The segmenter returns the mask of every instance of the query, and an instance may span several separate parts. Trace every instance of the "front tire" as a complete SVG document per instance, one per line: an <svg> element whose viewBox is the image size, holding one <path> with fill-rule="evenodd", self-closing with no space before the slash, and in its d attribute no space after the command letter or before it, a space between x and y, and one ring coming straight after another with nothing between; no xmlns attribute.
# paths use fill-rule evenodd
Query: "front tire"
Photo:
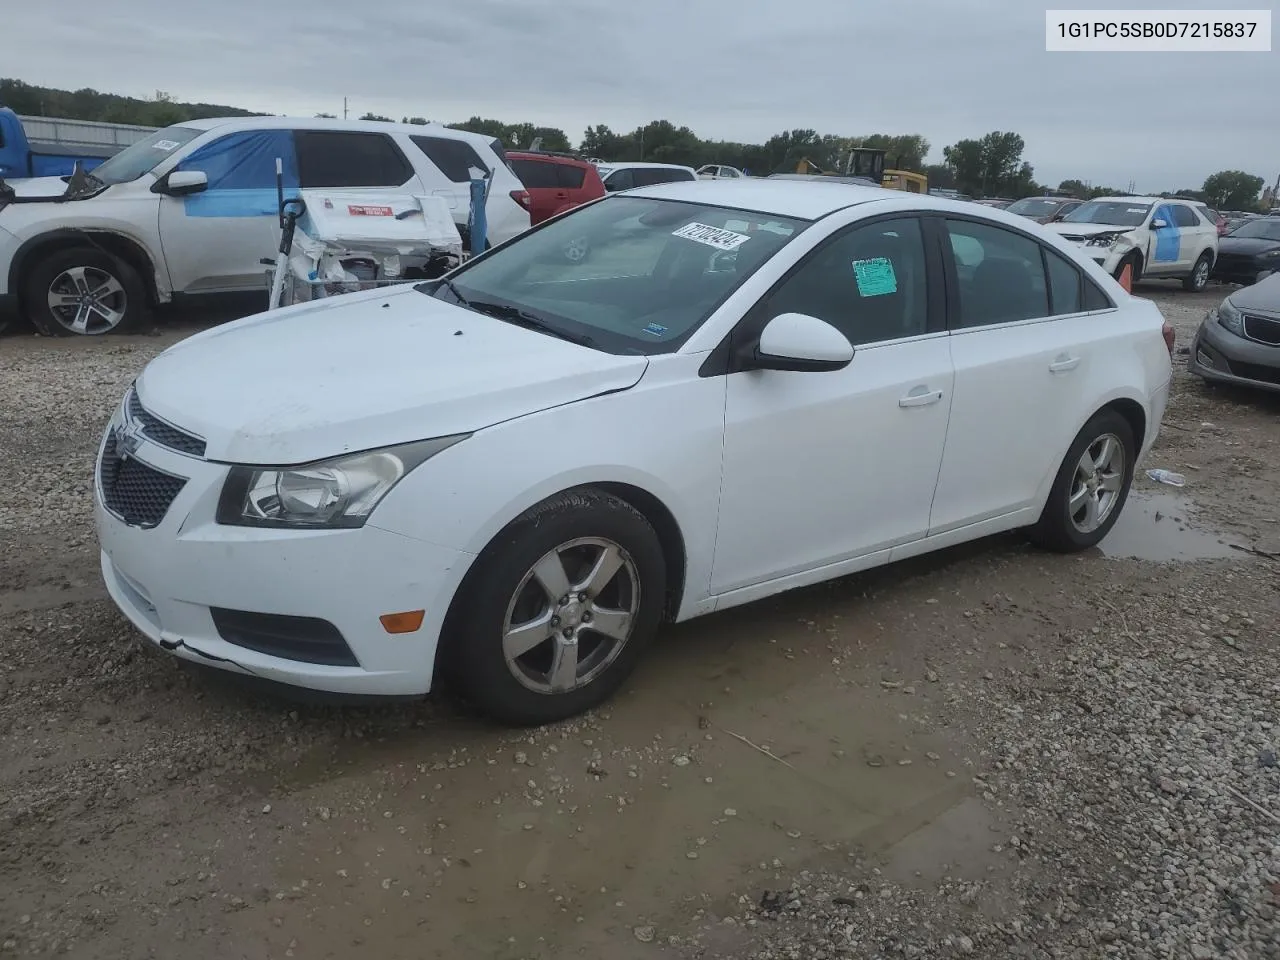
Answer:
<svg viewBox="0 0 1280 960"><path fill-rule="evenodd" d="M1137 450L1132 428L1127 420L1115 410L1105 409L1095 415L1078 434L1063 461L1039 520L1030 532L1032 539L1045 548L1064 553L1081 551L1097 545L1112 529L1127 499L1133 478Z"/></svg>
<svg viewBox="0 0 1280 960"><path fill-rule="evenodd" d="M1212 255L1206 250L1197 260L1191 272L1183 281L1183 289L1189 292L1201 292L1207 287L1212 267Z"/></svg>
<svg viewBox="0 0 1280 960"><path fill-rule="evenodd" d="M149 312L145 286L135 270L126 262L102 250L89 247L81 247L56 251L38 262L31 271L25 290L24 303L28 317L39 333L48 336L97 335L134 329L144 322Z"/></svg>
<svg viewBox="0 0 1280 960"><path fill-rule="evenodd" d="M450 674L463 693L491 718L517 726L542 725L582 713L608 699L630 674L661 621L667 586L666 563L658 537L646 518L625 501L595 489L565 492L533 508L505 528L479 557L448 617L444 639Z"/></svg>

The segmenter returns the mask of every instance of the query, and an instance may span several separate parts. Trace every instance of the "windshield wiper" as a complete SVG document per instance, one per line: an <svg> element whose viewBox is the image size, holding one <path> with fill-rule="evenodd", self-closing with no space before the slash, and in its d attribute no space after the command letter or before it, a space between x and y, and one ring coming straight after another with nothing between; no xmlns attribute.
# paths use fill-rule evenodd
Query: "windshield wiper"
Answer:
<svg viewBox="0 0 1280 960"><path fill-rule="evenodd" d="M538 331L584 347L593 347L595 342L591 337L572 333L561 329L533 314L514 306L480 301L470 301L463 304L477 312L529 329Z"/></svg>
<svg viewBox="0 0 1280 960"><path fill-rule="evenodd" d="M443 277L439 282L437 288L445 288L454 296L459 305L466 307L470 306L470 302L462 295L452 280Z"/></svg>

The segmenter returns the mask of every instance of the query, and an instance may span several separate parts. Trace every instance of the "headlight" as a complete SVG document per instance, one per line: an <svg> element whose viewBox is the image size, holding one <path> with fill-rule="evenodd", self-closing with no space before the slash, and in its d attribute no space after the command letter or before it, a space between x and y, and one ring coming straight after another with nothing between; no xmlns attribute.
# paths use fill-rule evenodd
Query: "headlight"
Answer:
<svg viewBox="0 0 1280 960"><path fill-rule="evenodd" d="M461 434L347 455L311 464L277 468L233 466L224 484L217 510L216 522L226 525L286 528L351 528L362 527L376 506L405 475L428 459L471 435Z"/></svg>
<svg viewBox="0 0 1280 960"><path fill-rule="evenodd" d="M1123 234L1112 232L1108 232L1090 236L1086 242L1088 246L1107 247L1111 247L1117 245Z"/></svg>
<svg viewBox="0 0 1280 960"><path fill-rule="evenodd" d="M1280 248L1276 248L1262 253L1258 255L1259 259L1275 259L1280 258Z"/></svg>
<svg viewBox="0 0 1280 960"><path fill-rule="evenodd" d="M1233 306L1229 299L1224 301L1219 306L1209 312L1209 317L1216 320L1223 328L1238 336L1244 337L1242 316L1238 309Z"/></svg>

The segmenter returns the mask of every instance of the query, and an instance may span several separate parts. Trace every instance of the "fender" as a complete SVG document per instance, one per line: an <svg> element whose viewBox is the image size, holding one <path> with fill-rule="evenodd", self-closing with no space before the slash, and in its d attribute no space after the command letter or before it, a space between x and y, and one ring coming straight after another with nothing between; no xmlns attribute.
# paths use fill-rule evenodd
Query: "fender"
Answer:
<svg viewBox="0 0 1280 960"><path fill-rule="evenodd" d="M114 255L119 255L109 245L123 242L133 248L132 252L143 259L146 269L139 271L158 302L168 302L172 295L167 273L162 273L155 258L142 240L128 232L117 227L58 227L41 232L21 242L10 263L8 273L8 291L18 292L18 284L30 257L40 248L57 249L84 243L107 250ZM112 238L104 244L100 238Z"/></svg>

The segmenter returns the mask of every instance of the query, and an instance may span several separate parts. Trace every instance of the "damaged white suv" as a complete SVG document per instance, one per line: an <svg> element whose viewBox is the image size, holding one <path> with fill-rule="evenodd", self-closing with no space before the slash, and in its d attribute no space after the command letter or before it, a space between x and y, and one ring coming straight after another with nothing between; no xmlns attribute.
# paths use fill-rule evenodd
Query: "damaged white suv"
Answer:
<svg viewBox="0 0 1280 960"><path fill-rule="evenodd" d="M1185 290L1202 291L1208 283L1218 250L1217 225L1204 217L1192 201L1154 197L1106 197L1092 200L1079 206L1060 221L1047 225L1048 229L1079 245L1083 253L1118 279L1129 266L1134 282L1143 276L1152 279L1181 279Z"/></svg>

